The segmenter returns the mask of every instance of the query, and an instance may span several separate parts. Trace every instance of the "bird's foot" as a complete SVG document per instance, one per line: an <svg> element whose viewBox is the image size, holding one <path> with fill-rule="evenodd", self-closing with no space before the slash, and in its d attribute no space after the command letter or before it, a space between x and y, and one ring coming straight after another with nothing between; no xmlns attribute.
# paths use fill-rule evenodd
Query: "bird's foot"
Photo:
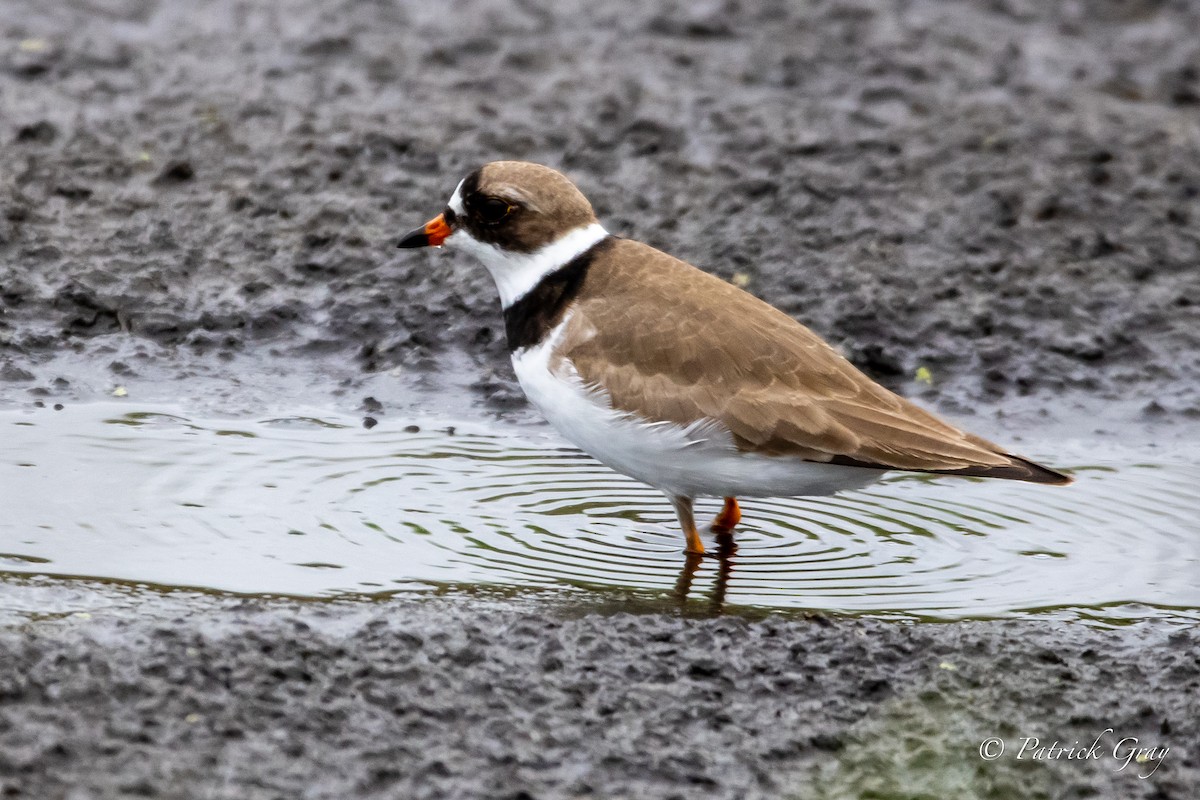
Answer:
<svg viewBox="0 0 1200 800"><path fill-rule="evenodd" d="M688 560L698 560L706 557L723 559L733 555L738 551L738 547L731 533L719 533L716 538L716 548L711 550L704 548L703 544L698 542L694 545L690 544L683 551Z"/></svg>
<svg viewBox="0 0 1200 800"><path fill-rule="evenodd" d="M722 509L713 520L710 529L719 536L730 534L735 527L740 523L741 513L736 498L726 496Z"/></svg>

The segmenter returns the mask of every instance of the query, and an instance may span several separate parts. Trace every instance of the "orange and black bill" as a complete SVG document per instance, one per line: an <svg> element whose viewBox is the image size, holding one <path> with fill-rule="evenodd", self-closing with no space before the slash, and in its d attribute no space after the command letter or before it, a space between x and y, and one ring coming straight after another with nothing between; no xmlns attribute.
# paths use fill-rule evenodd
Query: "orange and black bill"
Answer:
<svg viewBox="0 0 1200 800"><path fill-rule="evenodd" d="M445 239L454 232L446 218L446 213L438 215L423 226L409 233L400 240L397 246L401 248L437 247L441 246Z"/></svg>

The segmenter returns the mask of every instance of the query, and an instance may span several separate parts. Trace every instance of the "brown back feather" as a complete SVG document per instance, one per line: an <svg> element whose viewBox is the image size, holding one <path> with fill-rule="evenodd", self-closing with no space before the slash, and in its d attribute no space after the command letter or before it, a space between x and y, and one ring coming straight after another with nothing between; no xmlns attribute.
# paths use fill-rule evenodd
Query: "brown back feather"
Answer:
<svg viewBox="0 0 1200 800"><path fill-rule="evenodd" d="M1007 452L993 443L960 430L875 383L806 327L746 292L647 245L618 239L606 258L593 263L572 312L571 323L555 354L571 361L585 383L604 389L616 409L647 419L672 421L684 425L711 417L729 428L739 449L856 466L1014 479L1047 483L1067 483L1071 479Z"/></svg>

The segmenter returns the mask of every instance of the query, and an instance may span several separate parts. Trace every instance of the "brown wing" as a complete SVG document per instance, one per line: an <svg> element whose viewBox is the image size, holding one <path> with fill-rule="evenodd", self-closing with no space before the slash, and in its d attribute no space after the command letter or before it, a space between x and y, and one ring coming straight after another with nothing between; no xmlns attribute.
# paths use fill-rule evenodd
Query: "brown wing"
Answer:
<svg viewBox="0 0 1200 800"><path fill-rule="evenodd" d="M648 419L661 419L687 424L708 418L719 420L730 429L740 449L771 454L792 455L815 461L880 468L1007 478L1046 483L1069 483L1067 477L1016 456L990 442L957 429L872 381L806 327L746 292L644 244L620 239L603 262L594 263L572 312L572 322L555 355L569 359L585 382L604 389L615 408Z"/></svg>

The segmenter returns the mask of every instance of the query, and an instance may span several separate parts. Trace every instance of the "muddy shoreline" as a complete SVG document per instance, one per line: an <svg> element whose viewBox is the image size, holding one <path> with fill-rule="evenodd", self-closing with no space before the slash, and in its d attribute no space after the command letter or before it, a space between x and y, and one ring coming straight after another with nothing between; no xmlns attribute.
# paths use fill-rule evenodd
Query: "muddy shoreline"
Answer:
<svg viewBox="0 0 1200 800"><path fill-rule="evenodd" d="M609 229L647 241L742 284L825 335L870 374L996 438L1129 437L1148 443L1192 434L1200 423L1200 62L1200 6L1183 2L833 2L791 5L468 2L451 8L389 2L81 0L44 4L0 1L0 404L15 408L126 397L260 417L272 408L312 407L400 415L422 411L522 425L532 421L505 361L496 293L482 270L459 255L396 252L394 238L438 210L460 176L487 159L524 158L560 166L580 183ZM1102 626L1043 619L935 624L761 613L716 616L690 607L641 609L597 598L474 595L308 603L13 578L0 581L0 798L166 797L795 798L885 797L1190 798L1200 784L1200 665L1194 625L1154 618ZM986 736L1090 742L1105 730L1172 749L1146 780L1103 760L981 760Z"/></svg>
<svg viewBox="0 0 1200 800"><path fill-rule="evenodd" d="M99 587L76 587L74 606L105 597L91 612L30 615L6 613L0 633L0 787L9 797L76 797L161 796L242 797L659 797L820 798L874 796L1187 798L1200 780L1197 636L1193 626L1144 623L1110 630L1022 621L916 625L865 619L767 615L712 617L685 606L674 613L545 596L310 603L212 597L176 592L148 602ZM1087 746L1104 736L1096 759L1017 758L1025 736ZM1124 738L1170 750L1147 778L1131 774L1112 749ZM978 749L989 736L1004 739L1008 755L985 762ZM20 591L54 594L33 583Z"/></svg>
<svg viewBox="0 0 1200 800"><path fill-rule="evenodd" d="M1200 416L1200 140L1195 7L1185 3L1104 3L1102 12L1021 4L926 3L751 12L668 4L618 12L596 4L557 4L553 12L519 4L471 2L448 19L415 6L297 2L255 8L219 0L182 8L147 0L123 0L99 10L83 3L4 6L5 153L0 189L1 374L7 393L72 394L71 353L118 381L141 375L158 382L189 376L193 362L267 353L288 366L327 361L356 374L442 375L447 354L464 354L474 393L503 408L522 404L504 359L495 291L478 266L443 254L397 253L392 240L439 208L462 173L497 156L540 160L563 168L586 189L605 224L729 277L812 325L873 375L949 408L1035 396L1047 408L1065 392L1106 400L1138 399L1137 415ZM912 381L919 366L931 371L931 388Z"/></svg>

